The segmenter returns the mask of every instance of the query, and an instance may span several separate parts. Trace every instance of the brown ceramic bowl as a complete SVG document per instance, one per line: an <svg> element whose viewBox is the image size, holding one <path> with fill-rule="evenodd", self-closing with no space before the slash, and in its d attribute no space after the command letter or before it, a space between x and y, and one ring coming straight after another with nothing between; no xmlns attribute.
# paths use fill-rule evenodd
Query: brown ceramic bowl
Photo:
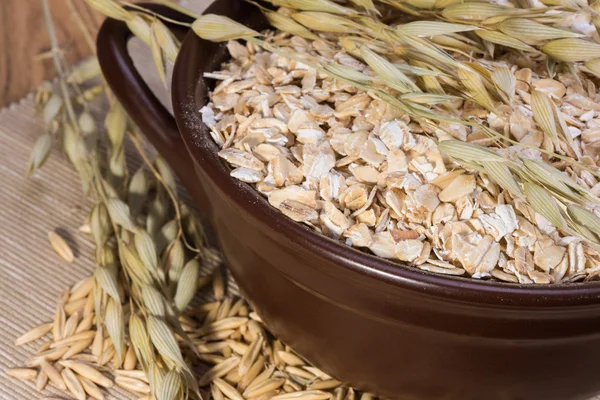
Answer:
<svg viewBox="0 0 600 400"><path fill-rule="evenodd" d="M230 169L217 156L217 147L200 119L199 109L206 103L211 82L202 78L203 71L214 71L226 57L225 45L206 42L191 33L186 36L176 64L172 84L175 119L163 108L143 82L126 52L126 42L130 35L124 23L107 19L98 36L98 53L102 69L109 84L132 118L170 163L212 223L229 266L244 293L273 332L313 363L335 377L356 387L394 399L521 400L565 400L586 399L600 392L600 285L596 283L546 286L522 286L433 275L361 252L324 237L282 215L251 187L230 177ZM266 28L266 22L255 7L241 0L217 0L206 12L226 15L256 29ZM177 19L183 16L157 6L156 10Z"/></svg>

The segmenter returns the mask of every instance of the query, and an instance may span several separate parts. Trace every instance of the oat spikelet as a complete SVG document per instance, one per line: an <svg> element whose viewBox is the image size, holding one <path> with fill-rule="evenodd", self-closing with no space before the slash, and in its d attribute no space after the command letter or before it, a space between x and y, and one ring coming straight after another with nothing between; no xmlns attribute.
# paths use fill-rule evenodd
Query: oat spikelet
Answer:
<svg viewBox="0 0 600 400"><path fill-rule="evenodd" d="M600 44L583 39L575 38L569 38L565 39L560 39L549 42L542 46L542 51L558 60L568 62L589 61L600 56Z"/></svg>
<svg viewBox="0 0 600 400"><path fill-rule="evenodd" d="M184 246L181 240L175 240L172 244L166 253L164 261L164 268L168 271L168 275L170 283L174 285L178 282L182 272L185 262L185 253Z"/></svg>
<svg viewBox="0 0 600 400"><path fill-rule="evenodd" d="M213 14L204 14L194 21L192 28L195 33L200 37L206 40L215 41L225 41L233 39L259 36L259 33L226 17Z"/></svg>
<svg viewBox="0 0 600 400"><path fill-rule="evenodd" d="M98 265L94 272L94 277L96 282L115 302L120 303L121 301L119 293L115 269Z"/></svg>
<svg viewBox="0 0 600 400"><path fill-rule="evenodd" d="M128 27L134 35L144 42L146 45L151 46L151 31L149 23L145 19L139 15L134 15L126 21Z"/></svg>
<svg viewBox="0 0 600 400"><path fill-rule="evenodd" d="M415 36L426 37L456 33L480 29L477 26L464 24L458 24L439 21L414 21L406 24L400 25L396 28L401 34L409 36Z"/></svg>
<svg viewBox="0 0 600 400"><path fill-rule="evenodd" d="M154 287L150 285L144 285L142 289L142 295L141 297L149 313L154 316L159 317L165 317L165 304L164 299L160 292Z"/></svg>
<svg viewBox="0 0 600 400"><path fill-rule="evenodd" d="M170 370L165 376L160 386L158 398L162 400L174 400L178 399L181 395L184 389L183 381L180 374L175 370Z"/></svg>
<svg viewBox="0 0 600 400"><path fill-rule="evenodd" d="M129 321L129 332L131 341L136 351L136 355L143 367L147 367L149 363L153 358L153 352L149 336L144 323L141 317L135 314L131 314Z"/></svg>
<svg viewBox="0 0 600 400"><path fill-rule="evenodd" d="M42 134L37 140L33 148L29 159L27 171L27 175L29 176L39 169L40 169L47 159L50 153L52 144L52 136L49 134Z"/></svg>
<svg viewBox="0 0 600 400"><path fill-rule="evenodd" d="M153 344L166 362L181 369L187 368L174 335L172 331L163 320L150 315L147 320L147 326L148 332Z"/></svg>
<svg viewBox="0 0 600 400"><path fill-rule="evenodd" d="M500 31L515 38L525 38L529 41L537 41L548 40L572 37L581 37L582 35L577 33L551 27L528 19L516 18L511 18L504 21L498 25Z"/></svg>
<svg viewBox="0 0 600 400"><path fill-rule="evenodd" d="M318 11L344 15L349 15L357 12L351 8L343 6L331 0L274 0L273 3L283 7L294 9L309 11Z"/></svg>
<svg viewBox="0 0 600 400"><path fill-rule="evenodd" d="M196 292L200 266L198 260L191 260L184 266L178 282L174 300L176 308L181 312L186 308Z"/></svg>
<svg viewBox="0 0 600 400"><path fill-rule="evenodd" d="M180 44L177 38L173 34L161 21L157 19L152 22L151 26L152 32L156 39L161 49L169 60L175 61L179 52Z"/></svg>
<svg viewBox="0 0 600 400"><path fill-rule="evenodd" d="M367 64L369 64L378 75L382 79L391 87L397 90L401 93L417 92L421 92L421 89L407 76L405 74L384 58L378 55L367 47L363 46L360 50L361 55Z"/></svg>
<svg viewBox="0 0 600 400"><path fill-rule="evenodd" d="M265 12L265 15L269 21L271 25L284 32L288 32L288 33L308 39L315 40L320 38L308 29L294 20L290 17L277 12Z"/></svg>
<svg viewBox="0 0 600 400"><path fill-rule="evenodd" d="M475 31L475 34L483 39L493 43L523 51L534 52L536 49L517 39L500 32L489 30L482 29Z"/></svg>
<svg viewBox="0 0 600 400"><path fill-rule="evenodd" d="M135 233L134 238L134 242L136 250L142 262L146 267L149 270L157 277L157 269L158 261L156 248L153 239L147 231L141 229L137 229Z"/></svg>
<svg viewBox="0 0 600 400"><path fill-rule="evenodd" d="M116 198L113 198L108 201L107 205L108 211L113 222L117 224L130 231L134 231L134 226L130 214L129 207L122 201Z"/></svg>
<svg viewBox="0 0 600 400"><path fill-rule="evenodd" d="M76 65L71 71L67 79L68 82L77 84L81 84L100 75L101 73L100 67L97 57L91 57Z"/></svg>

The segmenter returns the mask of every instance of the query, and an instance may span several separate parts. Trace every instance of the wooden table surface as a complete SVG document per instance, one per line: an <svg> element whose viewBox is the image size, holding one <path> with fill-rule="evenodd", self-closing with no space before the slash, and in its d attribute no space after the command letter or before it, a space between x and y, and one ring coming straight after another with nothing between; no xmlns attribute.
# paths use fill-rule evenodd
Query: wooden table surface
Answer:
<svg viewBox="0 0 600 400"><path fill-rule="evenodd" d="M39 59L39 56L50 50L50 43L45 24L40 0L0 0L0 108L14 102L33 90L44 80L49 79L55 75L54 67L50 58ZM72 63L90 54L92 50L88 46L73 14L73 10L77 10L84 24L94 33L104 17L89 8L84 0L48 0L56 27L57 38L68 62Z"/></svg>

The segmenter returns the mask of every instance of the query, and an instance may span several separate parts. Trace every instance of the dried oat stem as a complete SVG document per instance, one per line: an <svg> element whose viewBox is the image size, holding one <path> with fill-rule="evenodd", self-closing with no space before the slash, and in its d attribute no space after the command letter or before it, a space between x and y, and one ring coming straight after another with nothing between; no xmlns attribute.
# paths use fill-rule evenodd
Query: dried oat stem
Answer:
<svg viewBox="0 0 600 400"><path fill-rule="evenodd" d="M156 3L158 3L168 7L181 13L189 16L193 18L197 18L200 16L192 11L169 0L156 0Z"/></svg>
<svg viewBox="0 0 600 400"><path fill-rule="evenodd" d="M95 52L95 47L96 49L95 43L89 28L84 22L79 12L74 5L73 0L67 0L67 4L70 10L71 16L74 20L83 36L86 43L92 52Z"/></svg>
<svg viewBox="0 0 600 400"><path fill-rule="evenodd" d="M94 56L96 53L96 47L95 42L92 36L92 33L89 28L85 23L82 18L79 12L76 8L72 0L67 0L67 4L70 10L71 16L75 21L87 44L89 48ZM109 89L103 75L101 78L104 86L105 92L108 98L109 102L113 100L113 94Z"/></svg>
<svg viewBox="0 0 600 400"><path fill-rule="evenodd" d="M123 2L121 3L127 6L127 7L141 11L141 13L146 14L167 22L177 25L186 27L190 28L191 24L169 18L162 15L137 4L129 2ZM181 11L186 9L182 7L178 7L174 4L167 1L158 1L157 3L165 5L178 11L183 12ZM193 13L188 10L185 14L190 16L197 17L197 15Z"/></svg>
<svg viewBox="0 0 600 400"><path fill-rule="evenodd" d="M58 74L59 82L59 86L67 109L67 113L73 127L73 129L79 130L73 107L70 98L66 82L66 75L60 59L60 49L56 35L54 25L48 3L48 0L40 0L43 8L44 18L51 44L51 50L53 57L54 66Z"/></svg>

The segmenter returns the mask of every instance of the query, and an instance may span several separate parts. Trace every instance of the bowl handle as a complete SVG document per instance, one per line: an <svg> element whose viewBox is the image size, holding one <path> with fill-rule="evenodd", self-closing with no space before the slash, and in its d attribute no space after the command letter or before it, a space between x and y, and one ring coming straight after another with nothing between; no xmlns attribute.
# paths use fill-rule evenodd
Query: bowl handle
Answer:
<svg viewBox="0 0 600 400"><path fill-rule="evenodd" d="M208 204L204 204L206 197L197 183L193 172L194 164L179 133L174 117L160 102L144 81L142 77L136 69L127 50L127 41L133 36L125 22L107 18L102 25L97 37L97 53L100 66L107 83L130 117L175 171L194 199L199 202L203 210L208 210ZM192 18L165 6L154 4L140 4L144 7L171 19L187 22L193 22ZM188 30L180 25L166 24L180 40L184 37Z"/></svg>

